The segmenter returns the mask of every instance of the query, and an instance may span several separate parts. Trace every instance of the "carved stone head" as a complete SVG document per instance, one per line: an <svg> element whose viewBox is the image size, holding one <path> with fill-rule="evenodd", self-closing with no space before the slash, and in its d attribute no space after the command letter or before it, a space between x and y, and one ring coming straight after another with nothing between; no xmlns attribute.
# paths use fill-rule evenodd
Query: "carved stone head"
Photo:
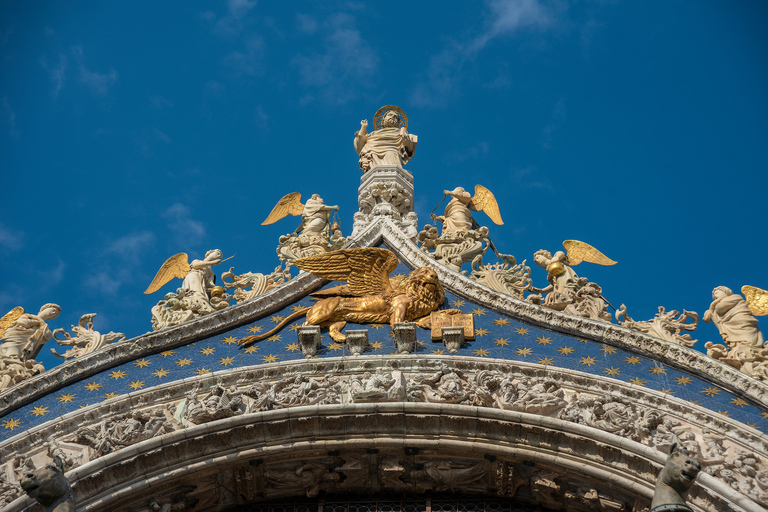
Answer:
<svg viewBox="0 0 768 512"><path fill-rule="evenodd" d="M48 510L50 506L61 502L70 494L71 490L70 484L64 475L63 463L59 457L55 457L53 463L47 464L41 468L26 473L21 479L20 484L25 493L34 499Z"/></svg>

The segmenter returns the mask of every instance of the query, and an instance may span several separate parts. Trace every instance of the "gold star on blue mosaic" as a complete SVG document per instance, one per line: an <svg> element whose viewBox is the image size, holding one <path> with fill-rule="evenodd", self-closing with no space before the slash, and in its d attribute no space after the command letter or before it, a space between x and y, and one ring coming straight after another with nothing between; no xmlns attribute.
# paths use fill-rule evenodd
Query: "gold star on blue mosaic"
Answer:
<svg viewBox="0 0 768 512"><path fill-rule="evenodd" d="M516 351L517 355L525 357L532 354L532 349L531 349L527 347L522 347L524 348L518 348Z"/></svg>
<svg viewBox="0 0 768 512"><path fill-rule="evenodd" d="M342 345L339 343L335 342L328 345L329 350L338 351L343 349Z"/></svg>
<svg viewBox="0 0 768 512"><path fill-rule="evenodd" d="M378 341L370 344L371 348L374 350L378 350L383 348L383 343Z"/></svg>
<svg viewBox="0 0 768 512"><path fill-rule="evenodd" d="M474 352L474 356L479 357L484 357L488 356L488 351L485 349L481 349L476 349Z"/></svg>
<svg viewBox="0 0 768 512"><path fill-rule="evenodd" d="M124 378L126 374L123 370L115 370L110 373L110 378L117 380L118 379Z"/></svg>
<svg viewBox="0 0 768 512"><path fill-rule="evenodd" d="M277 357L271 354L270 355L264 356L262 357L262 361L265 363L270 363L275 362L277 361Z"/></svg>
<svg viewBox="0 0 768 512"><path fill-rule="evenodd" d="M296 332L299 330L300 326L299 324L293 324L289 326L289 330L295 332Z"/></svg>
<svg viewBox="0 0 768 512"><path fill-rule="evenodd" d="M446 352L442 349L438 349L431 351L431 354L436 355L444 355L445 353Z"/></svg>
<svg viewBox="0 0 768 512"><path fill-rule="evenodd" d="M641 361L641 359L639 357L635 356L630 356L625 358L626 363L629 364L635 365L640 363Z"/></svg>
<svg viewBox="0 0 768 512"><path fill-rule="evenodd" d="M286 350L289 351L294 352L300 350L300 345L299 347L298 343L292 343L287 345L286 346Z"/></svg>
<svg viewBox="0 0 768 512"><path fill-rule="evenodd" d="M511 342L508 339L504 338L499 338L495 340L495 345L500 346L505 346Z"/></svg>
<svg viewBox="0 0 768 512"><path fill-rule="evenodd" d="M270 317L270 321L274 323L278 323L282 321L284 318L283 316L279 315L272 315L274 316Z"/></svg>
<svg viewBox="0 0 768 512"><path fill-rule="evenodd" d="M199 353L203 355L210 355L214 354L215 350L215 349L211 347L207 347L200 350Z"/></svg>
<svg viewBox="0 0 768 512"><path fill-rule="evenodd" d="M43 416L47 413L49 412L48 407L38 406L36 408L35 406L31 412L32 416L33 414L35 417L39 416Z"/></svg>
<svg viewBox="0 0 768 512"><path fill-rule="evenodd" d="M252 326L247 329L247 331L250 333L259 333L262 331L262 327L260 326Z"/></svg>
<svg viewBox="0 0 768 512"><path fill-rule="evenodd" d="M258 352L259 348L258 346L252 345L244 349L244 352L247 354L252 354Z"/></svg>
<svg viewBox="0 0 768 512"><path fill-rule="evenodd" d="M15 419L12 419L8 420L4 420L3 423L3 428L5 429L9 429L13 432L13 429L18 427L22 424L19 420Z"/></svg>
<svg viewBox="0 0 768 512"><path fill-rule="evenodd" d="M668 369L655 365L650 368L649 369L650 372L655 375L666 374L667 370Z"/></svg>
<svg viewBox="0 0 768 512"><path fill-rule="evenodd" d="M741 398L737 397L731 399L730 403L737 407L744 408L742 407L749 405L746 401Z"/></svg>
<svg viewBox="0 0 768 512"><path fill-rule="evenodd" d="M670 395L674 395L674 392L670 389L666 388L662 388L660 391L665 394Z"/></svg>
<svg viewBox="0 0 768 512"><path fill-rule="evenodd" d="M375 324L371 324L370 327L377 330L384 327L386 325L382 324L378 324L379 323Z"/></svg>
<svg viewBox="0 0 768 512"><path fill-rule="evenodd" d="M574 351L574 349L570 347L566 346L564 346L560 348L559 347L558 352L562 355L569 355L573 353Z"/></svg>
<svg viewBox="0 0 768 512"><path fill-rule="evenodd" d="M506 326L509 322L509 320L505 318L499 318L494 320L494 324L501 327Z"/></svg>
<svg viewBox="0 0 768 512"><path fill-rule="evenodd" d="M277 334L267 338L267 341L277 342L282 340L282 336L281 334Z"/></svg>
<svg viewBox="0 0 768 512"><path fill-rule="evenodd" d="M551 358L547 357L545 357L538 360L538 363L543 365L546 366L552 365L555 363L554 362Z"/></svg>
<svg viewBox="0 0 768 512"><path fill-rule="evenodd" d="M164 351L159 354L164 358L170 356L174 354L174 351L170 350L166 351Z"/></svg>
<svg viewBox="0 0 768 512"><path fill-rule="evenodd" d="M609 368L605 368L604 371L607 376L617 376L621 373L621 369L612 366Z"/></svg>
<svg viewBox="0 0 768 512"><path fill-rule="evenodd" d="M142 359L134 361L133 363L135 367L143 368L150 365L151 363L144 358L142 358Z"/></svg>
<svg viewBox="0 0 768 512"><path fill-rule="evenodd" d="M681 385L686 386L692 382L692 379L686 376L682 376L675 379L675 380L678 385Z"/></svg>
<svg viewBox="0 0 768 512"><path fill-rule="evenodd" d="M176 365L180 367L183 367L191 364L192 362L192 360L188 358L182 358L178 360L177 359Z"/></svg>
<svg viewBox="0 0 768 512"><path fill-rule="evenodd" d="M120 396L119 394L114 392L109 392L111 393L106 393L104 396L104 400L106 400L118 397L119 396Z"/></svg>
<svg viewBox="0 0 768 512"><path fill-rule="evenodd" d="M585 344L589 343L589 340L588 340L581 338L577 338L577 340L579 343L583 343Z"/></svg>
<svg viewBox="0 0 768 512"><path fill-rule="evenodd" d="M226 337L221 341L225 344L230 345L235 344L239 341L238 340L236 337L232 336L227 336L229 337Z"/></svg>
<svg viewBox="0 0 768 512"><path fill-rule="evenodd" d="M298 304L294 305L291 308L293 312L297 312L303 309L305 307Z"/></svg>
<svg viewBox="0 0 768 512"><path fill-rule="evenodd" d="M756 424L755 423L747 422L745 424L750 427L754 429L756 429L758 428Z"/></svg>
<svg viewBox="0 0 768 512"><path fill-rule="evenodd" d="M632 379L631 378L630 383L641 386L645 386L645 380L638 377L636 377Z"/></svg>
<svg viewBox="0 0 768 512"><path fill-rule="evenodd" d="M604 345L601 347L601 351L605 354L614 354L618 351L617 350L616 348L608 345Z"/></svg>
<svg viewBox="0 0 768 512"><path fill-rule="evenodd" d="M65 394L63 394L59 396L58 401L61 403L65 403L72 402L76 397L76 395L69 393Z"/></svg>
<svg viewBox="0 0 768 512"><path fill-rule="evenodd" d="M156 371L152 373L152 375L158 378L161 378L166 376L169 375L170 372L161 368L162 369L156 370Z"/></svg>
<svg viewBox="0 0 768 512"><path fill-rule="evenodd" d="M596 359L590 356L586 357L581 358L580 363L581 365L585 365L589 367L590 367L595 364L596 364Z"/></svg>
<svg viewBox="0 0 768 512"><path fill-rule="evenodd" d="M551 343L552 343L552 341L549 337L541 336L536 339L537 344L541 345L545 345L545 346Z"/></svg>
<svg viewBox="0 0 768 512"><path fill-rule="evenodd" d="M724 411L718 410L717 412L722 415L726 417L731 417L730 413L728 411Z"/></svg>
<svg viewBox="0 0 768 512"><path fill-rule="evenodd" d="M234 364L236 358L229 356L220 359L219 364L226 367L226 366Z"/></svg>
<svg viewBox="0 0 768 512"><path fill-rule="evenodd" d="M98 391L102 386L102 384L100 384L95 381L91 383L86 385L85 388L88 391Z"/></svg>
<svg viewBox="0 0 768 512"><path fill-rule="evenodd" d="M198 376L207 374L211 373L210 370L209 370L205 368L201 368L196 370L196 373Z"/></svg>
<svg viewBox="0 0 768 512"><path fill-rule="evenodd" d="M761 415L763 419L768 419L768 412L762 412Z"/></svg>
<svg viewBox="0 0 768 512"><path fill-rule="evenodd" d="M475 329L475 333L476 337L482 337L488 334L488 330L483 328L477 328L479 329Z"/></svg>
<svg viewBox="0 0 768 512"><path fill-rule="evenodd" d="M711 386L708 386L708 387L700 391L710 397L714 396L719 395L720 391L720 390Z"/></svg>
<svg viewBox="0 0 768 512"><path fill-rule="evenodd" d="M471 313L475 315L482 316L486 314L486 310L482 308L477 308L473 310L472 311Z"/></svg>
<svg viewBox="0 0 768 512"><path fill-rule="evenodd" d="M464 306L466 304L465 301L461 300L455 300L453 301L452 302L452 306L455 308L460 308Z"/></svg>
<svg viewBox="0 0 768 512"><path fill-rule="evenodd" d="M137 381L133 381L127 386L130 388L134 390L138 390L143 388L144 387L144 383L143 381L135 380Z"/></svg>
<svg viewBox="0 0 768 512"><path fill-rule="evenodd" d="M525 335L531 332L530 331L530 330L526 328L522 327L515 329L515 332L520 335Z"/></svg>
<svg viewBox="0 0 768 512"><path fill-rule="evenodd" d="M702 405L700 401L694 400L693 399L689 399L688 402L695 405L700 406Z"/></svg>

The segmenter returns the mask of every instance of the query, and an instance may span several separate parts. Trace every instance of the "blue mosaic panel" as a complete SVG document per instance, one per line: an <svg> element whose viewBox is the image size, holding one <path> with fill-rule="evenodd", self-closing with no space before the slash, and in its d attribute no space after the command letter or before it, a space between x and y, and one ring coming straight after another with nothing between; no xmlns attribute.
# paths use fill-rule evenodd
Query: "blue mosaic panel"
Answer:
<svg viewBox="0 0 768 512"><path fill-rule="evenodd" d="M565 368L601 376L660 391L707 408L768 433L768 414L746 400L686 372L675 369L615 347L534 327L467 301L448 292L443 308L455 308L474 315L476 339L465 344L456 355L534 363L554 368ZM303 316L297 318L278 333L247 348L238 347L238 340L250 334L267 332L296 310L313 304L316 300L308 296L272 315L262 318L252 324L186 346L144 357L118 366L82 381L70 385L15 411L0 420L0 441L61 415L104 400L164 383L224 370L276 362L304 359L295 332L304 320ZM348 323L345 329L369 329L369 354L393 354L397 353L389 325L363 325ZM416 354L450 355L440 342L431 342L429 330L419 329ZM324 329L318 357L343 357L349 355L345 344L335 343ZM402 263L393 273L406 275L411 271Z"/></svg>

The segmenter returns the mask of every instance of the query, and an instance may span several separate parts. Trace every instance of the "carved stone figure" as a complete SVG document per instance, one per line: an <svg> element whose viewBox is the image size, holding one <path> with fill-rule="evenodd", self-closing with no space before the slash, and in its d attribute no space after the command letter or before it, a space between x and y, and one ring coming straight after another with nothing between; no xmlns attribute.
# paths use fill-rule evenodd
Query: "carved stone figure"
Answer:
<svg viewBox="0 0 768 512"><path fill-rule="evenodd" d="M415 375L411 378L411 382L408 387L408 396L411 401L425 401L435 403L460 403L471 398L471 386L464 377L462 373L445 365L443 365L439 371L430 376Z"/></svg>
<svg viewBox="0 0 768 512"><path fill-rule="evenodd" d="M651 431L662 421L656 412L648 409L638 410L631 401L618 397L591 397L574 394L565 408L560 411L559 418L590 426L621 436L628 437L634 440L639 441L649 437Z"/></svg>
<svg viewBox="0 0 768 512"><path fill-rule="evenodd" d="M207 252L203 260L194 260L189 264L187 253L179 253L167 259L158 271L152 282L144 293L149 294L154 293L171 280L175 278L184 278L181 287L174 293L168 293L152 310L153 320L153 329L157 330L191 320L228 307L232 297L224 293L224 288L215 285L216 276L210 268L223 262L221 250L215 249Z"/></svg>
<svg viewBox="0 0 768 512"><path fill-rule="evenodd" d="M375 373L367 372L361 377L354 374L350 379L350 395L354 403L376 402L384 402L401 401L405 396L406 390L404 378L401 371L384 372L380 370Z"/></svg>
<svg viewBox="0 0 768 512"><path fill-rule="evenodd" d="M60 346L72 346L72 349L66 350L64 354L58 354L52 347L51 351L54 356L65 359L69 359L81 356L90 353L103 347L112 342L125 340L125 334L111 331L106 334L102 334L93 329L93 319L97 313L84 314L80 319L78 325L74 325L70 328L75 335L73 339L63 328L59 328L53 331L53 338ZM56 334L63 334L65 339L57 339Z"/></svg>
<svg viewBox="0 0 768 512"><path fill-rule="evenodd" d="M195 391L187 395L186 411L184 418L188 421L194 424L199 424L243 414L246 408L243 402L242 396L235 388L228 390L219 385L213 385L208 393L200 401Z"/></svg>
<svg viewBox="0 0 768 512"><path fill-rule="evenodd" d="M499 406L504 409L543 415L550 415L562 409L566 404L564 391L551 381L543 381L534 382L530 379L525 378L515 383L508 378L500 384Z"/></svg>
<svg viewBox="0 0 768 512"><path fill-rule="evenodd" d="M410 161L414 154L418 140L417 136L407 133L407 118L401 109L391 105L387 105L378 110L374 118L374 131L367 134L368 120L361 121L361 128L355 133L354 146L359 158L359 166L363 174L378 165L394 165L403 166Z"/></svg>
<svg viewBox="0 0 768 512"><path fill-rule="evenodd" d="M174 430L173 425L167 420L163 407L157 407L151 410L136 411L105 420L93 427L83 427L76 432L75 442L89 446L94 450L90 458L92 460L112 452L142 441Z"/></svg>
<svg viewBox="0 0 768 512"><path fill-rule="evenodd" d="M668 341L688 347L692 347L699 341L691 338L690 334L680 334L685 331L694 331L697 326L699 317L697 313L685 310L681 314L676 310L671 310L667 312L663 306L658 306L658 312L652 320L636 322L628 316L626 307L623 303L615 314L617 321L624 327L655 336Z"/></svg>
<svg viewBox="0 0 768 512"><path fill-rule="evenodd" d="M72 489L64 474L63 464L60 459L56 458L53 463L47 464L43 467L25 474L20 483L23 490L45 508L45 512L76 512L76 507Z"/></svg>
<svg viewBox="0 0 768 512"><path fill-rule="evenodd" d="M36 375L43 373L45 369L43 365L32 359L25 361L13 357L7 358L0 358L0 391L8 388L18 383L28 379Z"/></svg>
<svg viewBox="0 0 768 512"><path fill-rule="evenodd" d="M306 315L305 325L319 325L328 327L332 339L340 342L346 340L341 331L347 321L359 323L389 323L393 328L395 323L415 321L422 327L428 327L428 315L443 303L445 298L444 291L434 271L425 266L415 270L393 287L388 276L397 266L399 261L392 251L381 248L354 248L329 253L294 261L299 268L329 279L347 281L348 284L313 294L317 296L331 296L321 300L312 306L303 308L290 315L269 332L255 336L246 336L239 341L240 345L246 345L269 337L299 316Z"/></svg>
<svg viewBox="0 0 768 512"><path fill-rule="evenodd" d="M194 486L182 486L181 488L177 487L154 496L138 508L131 508L128 512L186 512L194 509L200 500L190 494L195 488Z"/></svg>
<svg viewBox="0 0 768 512"><path fill-rule="evenodd" d="M488 475L488 469L489 465L487 461L471 464L442 459L440 460L431 460L424 463L422 469L414 469L406 473L404 479L412 482L421 489L432 489L437 492L454 492L458 490L465 492L475 487L486 489L485 483L481 483Z"/></svg>
<svg viewBox="0 0 768 512"><path fill-rule="evenodd" d="M281 264L271 273L266 275L259 273L248 272L238 275L233 272L234 267L230 267L229 271L223 273L221 277L224 288L228 290L234 289L233 297L235 301L239 303L245 301L262 294L286 282L291 279L291 275L288 269L283 270ZM246 288L252 288L247 291Z"/></svg>
<svg viewBox="0 0 768 512"><path fill-rule="evenodd" d="M45 343L51 339L53 335L46 322L59 316L61 309L57 304L44 304L37 314L25 313L22 307L16 308L6 315L0 321L0 336L1 343L0 348L0 359L6 360L10 358L25 361L34 359L39 353Z"/></svg>
<svg viewBox="0 0 768 512"><path fill-rule="evenodd" d="M532 281L530 277L531 269L526 264L526 259L521 264L517 264L514 255L501 254L501 263L489 264L483 265L483 259L482 255L477 255L472 261L471 267L472 271L469 277L490 288L513 296L522 299L524 292L532 287Z"/></svg>
<svg viewBox="0 0 768 512"><path fill-rule="evenodd" d="M674 444L682 444L677 434L682 431L682 425L680 422L668 417L667 417L656 427L656 431L653 437L653 443L656 448L661 451L667 451Z"/></svg>
<svg viewBox="0 0 768 512"><path fill-rule="evenodd" d="M318 379L313 379L303 375L286 378L274 384L271 393L274 397L274 408L278 409L281 408L330 403L339 403L340 390L337 377Z"/></svg>
<svg viewBox="0 0 768 512"><path fill-rule="evenodd" d="M661 510L675 512L688 512L692 510L685 503L684 498L693 483L701 468L700 462L690 456L687 450L679 445L673 444L670 449L665 466L658 476L650 511ZM677 505L676 509L670 505Z"/></svg>
<svg viewBox="0 0 768 512"><path fill-rule="evenodd" d="M327 482L336 482L340 480L342 476L331 468L323 464L312 462L304 462L296 465L291 469L280 469L273 467L269 467L265 468L264 474L267 480L267 485L273 489L284 490L298 488L303 490L307 497L311 498L317 496L320 491L321 485Z"/></svg>

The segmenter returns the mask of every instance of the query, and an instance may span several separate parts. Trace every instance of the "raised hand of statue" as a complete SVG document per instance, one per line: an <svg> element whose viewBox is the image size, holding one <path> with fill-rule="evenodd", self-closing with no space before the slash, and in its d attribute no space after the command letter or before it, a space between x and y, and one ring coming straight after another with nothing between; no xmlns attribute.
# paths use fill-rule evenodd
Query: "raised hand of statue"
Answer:
<svg viewBox="0 0 768 512"><path fill-rule="evenodd" d="M359 133L361 134L365 134L367 131L368 123L367 119L365 119L361 121L361 127Z"/></svg>

